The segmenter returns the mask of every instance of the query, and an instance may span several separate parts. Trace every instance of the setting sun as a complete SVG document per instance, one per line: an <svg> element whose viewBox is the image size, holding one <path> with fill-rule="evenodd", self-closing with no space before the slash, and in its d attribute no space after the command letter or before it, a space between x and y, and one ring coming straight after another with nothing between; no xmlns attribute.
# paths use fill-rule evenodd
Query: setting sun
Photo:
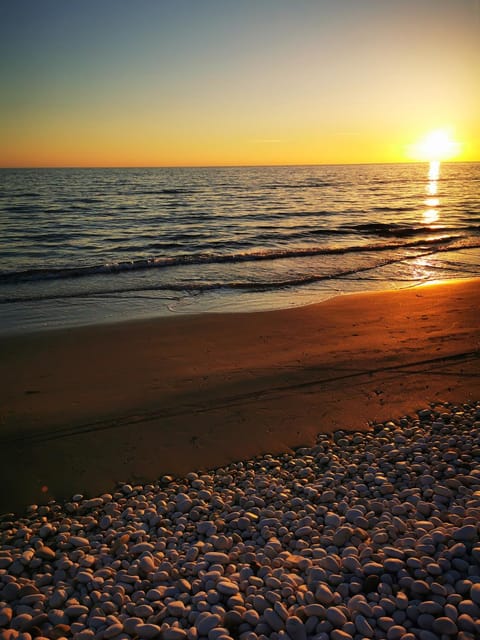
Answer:
<svg viewBox="0 0 480 640"><path fill-rule="evenodd" d="M224 3L217 0L143 3L141 12L135 3L113 0L76 2L19 0L1 3L0 38L1 59L11 61L0 70L2 93L0 104L0 167L113 167L346 164L480 160L480 140L478 64L478 13L473 2L405 0L401 2L312 0Z"/></svg>
<svg viewBox="0 0 480 640"><path fill-rule="evenodd" d="M460 145L457 141L453 140L449 132L443 129L438 129L429 133L412 147L412 155L414 159L422 161L435 162L451 159L460 153Z"/></svg>

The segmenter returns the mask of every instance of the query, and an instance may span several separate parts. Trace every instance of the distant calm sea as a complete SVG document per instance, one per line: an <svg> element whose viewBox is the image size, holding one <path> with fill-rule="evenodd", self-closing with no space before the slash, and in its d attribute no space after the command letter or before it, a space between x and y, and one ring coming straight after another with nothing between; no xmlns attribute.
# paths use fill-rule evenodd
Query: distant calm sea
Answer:
<svg viewBox="0 0 480 640"><path fill-rule="evenodd" d="M480 275L480 164L441 164L439 175L426 164L233 168L0 170L0 329L3 333L185 312L257 310L303 305L347 292L407 287L434 280L470 277Z"/></svg>

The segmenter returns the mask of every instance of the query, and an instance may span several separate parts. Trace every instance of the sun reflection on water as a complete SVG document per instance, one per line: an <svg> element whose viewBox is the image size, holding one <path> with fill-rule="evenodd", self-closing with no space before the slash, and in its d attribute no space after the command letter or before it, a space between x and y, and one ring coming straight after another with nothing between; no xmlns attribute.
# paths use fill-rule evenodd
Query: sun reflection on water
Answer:
<svg viewBox="0 0 480 640"><path fill-rule="evenodd" d="M438 181L440 174L440 161L431 161L429 164L428 181L426 191L427 197L423 203L428 207L423 214L423 223L429 225L439 221L439 212L438 208L440 204L440 200L437 196L438 190Z"/></svg>
<svg viewBox="0 0 480 640"><path fill-rule="evenodd" d="M430 181L436 181L439 179L440 171L440 161L431 161L429 164L429 172L428 176Z"/></svg>

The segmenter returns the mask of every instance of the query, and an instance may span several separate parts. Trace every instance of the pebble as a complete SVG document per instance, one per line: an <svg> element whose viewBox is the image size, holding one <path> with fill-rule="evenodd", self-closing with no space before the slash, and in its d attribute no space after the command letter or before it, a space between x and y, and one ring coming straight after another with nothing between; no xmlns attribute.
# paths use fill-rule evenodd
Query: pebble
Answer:
<svg viewBox="0 0 480 640"><path fill-rule="evenodd" d="M472 584L470 591L470 597L472 601L478 605L480 605L480 583L475 583L477 584Z"/></svg>
<svg viewBox="0 0 480 640"><path fill-rule="evenodd" d="M480 603L476 604L473 600L464 600L460 595L459 597L458 609L461 613L465 613L470 615L473 617L480 617L480 606L479 608ZM474 597L475 593L472 593L474 585L473 585L470 592L471 597Z"/></svg>
<svg viewBox="0 0 480 640"><path fill-rule="evenodd" d="M89 547L90 543L88 539L84 537L78 536L70 536L69 541L68 539L69 544L75 547L75 548L84 547Z"/></svg>
<svg viewBox="0 0 480 640"><path fill-rule="evenodd" d="M171 616L178 617L176 618L182 617L185 611L185 606L184 602L179 600L174 600L176 601L171 601L167 604L167 608L168 612ZM153 614L153 609L152 612Z"/></svg>
<svg viewBox="0 0 480 640"><path fill-rule="evenodd" d="M158 637L160 635L161 629L158 625L153 624L149 623L145 623L135 626L135 632L138 637L143 639L148 640Z"/></svg>
<svg viewBox="0 0 480 640"><path fill-rule="evenodd" d="M227 554L220 552L207 552L204 556L205 561L214 564L229 564L229 557Z"/></svg>
<svg viewBox="0 0 480 640"><path fill-rule="evenodd" d="M221 620L220 616L218 614L214 614L207 612L202 612L195 621L195 625L200 635L208 635L209 632L220 624Z"/></svg>
<svg viewBox="0 0 480 640"><path fill-rule="evenodd" d="M477 526L471 524L467 524L456 530L453 534L453 539L457 541L466 542L470 542L478 539L478 531Z"/></svg>
<svg viewBox="0 0 480 640"><path fill-rule="evenodd" d="M170 628L162 630L162 636L163 640L182 640L187 638L187 632L183 628L177 627L170 627Z"/></svg>
<svg viewBox="0 0 480 640"><path fill-rule="evenodd" d="M315 593L315 597L318 602L322 604L327 605L333 601L334 597L332 592L328 585L324 584L319 584L316 589Z"/></svg>
<svg viewBox="0 0 480 640"><path fill-rule="evenodd" d="M49 605L54 609L60 608L67 599L68 596L66 591L63 589L56 589L52 594L49 599Z"/></svg>
<svg viewBox="0 0 480 640"><path fill-rule="evenodd" d="M374 637L374 631L372 627L364 615L358 614L354 619L355 626L358 633L365 637L370 638Z"/></svg>
<svg viewBox="0 0 480 640"><path fill-rule="evenodd" d="M339 629L335 629L330 632L330 639L333 640L352 640L352 635L345 631Z"/></svg>
<svg viewBox="0 0 480 640"><path fill-rule="evenodd" d="M372 608L368 602L363 594L356 594L349 599L347 606L351 614L358 612L362 614L367 617L371 617L373 615Z"/></svg>
<svg viewBox="0 0 480 640"><path fill-rule="evenodd" d="M48 618L50 622L54 625L61 624L68 624L69 619L65 612L60 609L50 609L48 613Z"/></svg>
<svg viewBox="0 0 480 640"><path fill-rule="evenodd" d="M339 607L334 606L327 608L327 613L326 615L327 619L333 626L337 627L341 627L347 623L347 617Z"/></svg>
<svg viewBox="0 0 480 640"><path fill-rule="evenodd" d="M384 560L383 566L385 570L389 572L396 573L400 572L405 566L405 564L402 560L395 558L390 557Z"/></svg>
<svg viewBox="0 0 480 640"><path fill-rule="evenodd" d="M341 517L336 513L329 512L325 515L324 520L326 526L337 528L338 527L339 527L342 521Z"/></svg>
<svg viewBox="0 0 480 640"><path fill-rule="evenodd" d="M465 614L460 614L457 619L456 622L458 629L468 632L475 632L476 628L475 622L471 615Z"/></svg>
<svg viewBox="0 0 480 640"><path fill-rule="evenodd" d="M13 616L13 612L11 608L5 606L0 609L0 627L6 627L11 621Z"/></svg>
<svg viewBox="0 0 480 640"><path fill-rule="evenodd" d="M279 631L285 627L284 622L280 615L279 616L277 612L270 608L268 608L263 612L263 617L266 623L275 631Z"/></svg>
<svg viewBox="0 0 480 640"><path fill-rule="evenodd" d="M117 636L123 631L123 626L121 623L117 622L117 623L112 624L106 628L103 632L103 639L108 640Z"/></svg>
<svg viewBox="0 0 480 640"><path fill-rule="evenodd" d="M153 607L151 605L147 604L142 604L135 606L134 611L135 616L145 619L153 615L154 611Z"/></svg>
<svg viewBox="0 0 480 640"><path fill-rule="evenodd" d="M78 604L74 605L71 605L65 608L65 614L70 618L77 618L84 614L88 615L89 611L88 607L87 607L83 605Z"/></svg>
<svg viewBox="0 0 480 640"><path fill-rule="evenodd" d="M430 588L428 583L426 581L422 580L414 580L411 586L411 589L413 593L419 596L425 596L430 593Z"/></svg>
<svg viewBox="0 0 480 640"><path fill-rule="evenodd" d="M229 596L237 594L239 591L239 586L235 583L231 581L223 580L219 580L216 586L219 592L225 595L229 595Z"/></svg>
<svg viewBox="0 0 480 640"><path fill-rule="evenodd" d="M202 521L197 524L197 532L202 535L209 537L213 535L217 532L217 528L214 522L210 521Z"/></svg>
<svg viewBox="0 0 480 640"><path fill-rule="evenodd" d="M422 602L418 605L418 609L420 613L429 614L433 616L440 616L444 609L442 605L435 601L430 600Z"/></svg>
<svg viewBox="0 0 480 640"><path fill-rule="evenodd" d="M387 634L387 640L405 640L406 636L406 628L401 625L393 625L388 629Z"/></svg>
<svg viewBox="0 0 480 640"><path fill-rule="evenodd" d="M384 572L384 568L382 564L375 562L368 562L364 565L363 569L364 573L366 576L382 574Z"/></svg>
<svg viewBox="0 0 480 640"><path fill-rule="evenodd" d="M254 608L257 613L262 614L265 610L265 609L269 607L269 604L263 595L255 595L252 600L252 604Z"/></svg>
<svg viewBox="0 0 480 640"><path fill-rule="evenodd" d="M3 589L2 595L3 601L10 602L16 599L21 589L20 585L15 582L10 582L5 585Z"/></svg>
<svg viewBox="0 0 480 640"><path fill-rule="evenodd" d="M456 635L458 631L456 624L450 618L446 617L440 617L433 620L432 628L435 633L441 634L452 635Z"/></svg>
<svg viewBox="0 0 480 640"><path fill-rule="evenodd" d="M304 606L304 612L307 617L325 617L326 613L325 607L320 604L312 603Z"/></svg>
<svg viewBox="0 0 480 640"><path fill-rule="evenodd" d="M0 640L44 638L112 639L217 640L354 640L361 638L396 640L470 640L480 632L480 403L432 405L416 415L373 425L369 433L336 432L333 436L319 435L315 446L277 455L268 454L210 471L189 474L184 478L163 477L159 482L141 485L120 484L111 494L86 499L80 493L64 504L33 505L19 518L6 514L0 518Z"/></svg>
<svg viewBox="0 0 480 640"><path fill-rule="evenodd" d="M285 627L287 633L291 640L307 640L307 634L306 630L305 625L299 617L295 616L290 616L292 617L287 618Z"/></svg>
<svg viewBox="0 0 480 640"><path fill-rule="evenodd" d="M26 613L20 613L11 619L10 623L12 628L17 630L21 630L25 629L30 625L32 618L32 614Z"/></svg>
<svg viewBox="0 0 480 640"><path fill-rule="evenodd" d="M99 526L102 530L106 530L107 529L111 526L112 522L112 518L110 515L106 514L101 517L99 521Z"/></svg>
<svg viewBox="0 0 480 640"><path fill-rule="evenodd" d="M54 550L47 546L43 545L37 549L36 554L39 558L49 561L55 560L56 555Z"/></svg>
<svg viewBox="0 0 480 640"><path fill-rule="evenodd" d="M130 635L135 635L137 626L143 624L143 620L141 618L135 617L129 617L124 620L123 624L125 632Z"/></svg>
<svg viewBox="0 0 480 640"><path fill-rule="evenodd" d="M350 538L352 534L352 530L346 526L342 526L336 530L333 536L333 544L338 547L343 546Z"/></svg>

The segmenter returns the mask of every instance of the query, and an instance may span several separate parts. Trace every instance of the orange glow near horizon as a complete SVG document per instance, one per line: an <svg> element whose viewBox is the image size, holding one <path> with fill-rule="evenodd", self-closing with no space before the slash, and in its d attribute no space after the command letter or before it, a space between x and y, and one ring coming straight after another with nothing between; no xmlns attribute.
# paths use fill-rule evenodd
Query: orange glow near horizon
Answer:
<svg viewBox="0 0 480 640"><path fill-rule="evenodd" d="M215 0L172 2L147 2L140 12L136 3L86 0L80 3L23 1L5 4L0 23L0 53L7 62L1 70L2 96L0 103L0 167L110 167L341 164L447 161L480 161L480 86L478 82L478 15L469 3L439 3L435 0L386 3L382 0L327 2L265 0L260 3L219 3Z"/></svg>
<svg viewBox="0 0 480 640"><path fill-rule="evenodd" d="M193 131L181 134L160 131L149 139L142 122L134 129L120 124L117 133L97 125L92 139L85 135L84 128L78 122L77 131L59 125L56 133L48 131L40 133L33 131L24 139L17 132L4 135L4 144L0 151L0 167L130 167L181 166L219 166L329 164L346 164L411 162L426 161L425 156L404 154L402 141L400 137L385 144L388 134L376 135L366 132L358 135L339 133L333 131L317 134L302 133L281 139L258 139L249 137L247 132L212 133L212 137ZM465 153L449 160L475 161L476 157ZM436 162L432 157L437 154L433 146L428 155L432 166Z"/></svg>

